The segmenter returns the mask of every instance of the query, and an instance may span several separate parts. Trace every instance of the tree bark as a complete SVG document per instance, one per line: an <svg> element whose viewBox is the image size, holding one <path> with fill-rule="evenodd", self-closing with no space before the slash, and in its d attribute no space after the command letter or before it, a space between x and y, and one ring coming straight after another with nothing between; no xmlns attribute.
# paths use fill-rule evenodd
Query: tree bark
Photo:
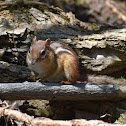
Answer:
<svg viewBox="0 0 126 126"><path fill-rule="evenodd" d="M120 72L122 77L126 75L121 71L125 72L126 66L126 28L117 27L108 25L96 25L89 23L85 23L78 20L75 17L72 13L64 13L61 9L50 6L37 2L12 2L10 3L0 3L0 60L2 60L0 63L0 82L15 82L34 81L27 67L25 61L27 52L31 43L33 36L36 35L40 39L44 40L48 38L55 41L60 41L65 43L69 45L76 50L79 58L81 72L85 74L80 74L84 77L86 73L107 74L112 74L116 71L116 75ZM74 101L81 100L79 101L88 100L110 100L112 101L124 99L126 98L126 92L125 85L121 86L111 84L105 85L92 83L88 83L71 85L63 85L56 83L44 83L28 82L23 83L0 83L0 98L8 100L38 99L59 100L69 100ZM47 123L45 124L52 124L52 121ZM55 109L61 109L61 107L57 108ZM7 116L7 113L3 114ZM57 125L57 122L53 123Z"/></svg>
<svg viewBox="0 0 126 126"><path fill-rule="evenodd" d="M9 62L14 63L22 64L22 61L25 65L25 56L34 35L37 35L38 39L44 40L51 37L51 40L57 40L66 43L74 48L78 54L80 61L80 66L83 73L110 74L110 75L114 73L114 71L117 76L117 71L121 71L119 76L125 76L124 72L126 67L126 49L125 51L126 44L125 40L126 32L126 28L116 27L108 25L104 26L105 25L96 25L82 22L76 19L72 13L64 13L61 9L46 5L39 2L21 2L20 7L18 2L13 2L9 3L0 3L0 6L2 9L0 13L0 34L1 38L0 39L1 49L3 52L2 60Z"/></svg>
<svg viewBox="0 0 126 126"><path fill-rule="evenodd" d="M25 82L23 83L0 83L0 97L1 99L12 100L19 100L34 99L38 99L57 100L70 100L74 101L83 100L117 100L126 98L126 92L125 87L121 88L119 86L111 84L105 85L100 84L98 85L94 83L83 83L71 85L62 85L58 83L49 83L31 82Z"/></svg>
<svg viewBox="0 0 126 126"><path fill-rule="evenodd" d="M10 64L6 62L0 61L0 80L1 84L3 81L3 83L8 82L23 82L27 80L28 81L32 81L34 80L32 75L31 74L30 70L28 69L29 68L22 65Z"/></svg>

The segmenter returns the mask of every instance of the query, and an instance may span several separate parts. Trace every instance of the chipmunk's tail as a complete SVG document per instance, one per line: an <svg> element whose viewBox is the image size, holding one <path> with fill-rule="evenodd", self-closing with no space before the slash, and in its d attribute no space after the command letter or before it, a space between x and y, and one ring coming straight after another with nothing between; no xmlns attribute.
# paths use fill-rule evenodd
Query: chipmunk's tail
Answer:
<svg viewBox="0 0 126 126"><path fill-rule="evenodd" d="M84 81L89 82L91 82L99 84L111 84L122 85L126 85L126 80L119 80L109 76L103 75L92 75L88 74L88 76L87 74L84 80ZM84 77L80 77L82 78ZM81 80L82 80L83 79L81 79Z"/></svg>

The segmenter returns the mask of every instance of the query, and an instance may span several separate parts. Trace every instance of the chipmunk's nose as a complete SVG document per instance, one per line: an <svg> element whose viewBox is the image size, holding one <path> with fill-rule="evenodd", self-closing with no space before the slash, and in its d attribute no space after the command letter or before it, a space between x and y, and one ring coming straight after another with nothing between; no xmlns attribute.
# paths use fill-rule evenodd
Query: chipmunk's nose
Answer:
<svg viewBox="0 0 126 126"><path fill-rule="evenodd" d="M36 61L34 60L36 59L31 59L31 65L34 65Z"/></svg>

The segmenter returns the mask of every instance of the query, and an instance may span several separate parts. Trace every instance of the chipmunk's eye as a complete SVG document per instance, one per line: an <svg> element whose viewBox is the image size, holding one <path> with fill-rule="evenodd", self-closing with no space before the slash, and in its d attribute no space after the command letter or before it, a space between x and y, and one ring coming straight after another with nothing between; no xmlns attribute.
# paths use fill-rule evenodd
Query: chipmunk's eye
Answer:
<svg viewBox="0 0 126 126"><path fill-rule="evenodd" d="M45 55L46 54L46 50L43 50L40 55L41 55L41 57Z"/></svg>
<svg viewBox="0 0 126 126"><path fill-rule="evenodd" d="M29 48L28 54L29 53L31 52Z"/></svg>
<svg viewBox="0 0 126 126"><path fill-rule="evenodd" d="M30 53L31 53L32 48L30 47L29 51L27 52Z"/></svg>

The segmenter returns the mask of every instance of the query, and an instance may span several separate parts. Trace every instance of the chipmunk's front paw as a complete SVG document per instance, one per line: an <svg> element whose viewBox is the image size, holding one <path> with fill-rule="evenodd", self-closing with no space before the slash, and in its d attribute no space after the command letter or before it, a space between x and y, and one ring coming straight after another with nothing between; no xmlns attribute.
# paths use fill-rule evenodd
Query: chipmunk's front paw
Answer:
<svg viewBox="0 0 126 126"><path fill-rule="evenodd" d="M76 82L74 81L61 81L62 84L69 84L67 85L71 84L74 84Z"/></svg>

